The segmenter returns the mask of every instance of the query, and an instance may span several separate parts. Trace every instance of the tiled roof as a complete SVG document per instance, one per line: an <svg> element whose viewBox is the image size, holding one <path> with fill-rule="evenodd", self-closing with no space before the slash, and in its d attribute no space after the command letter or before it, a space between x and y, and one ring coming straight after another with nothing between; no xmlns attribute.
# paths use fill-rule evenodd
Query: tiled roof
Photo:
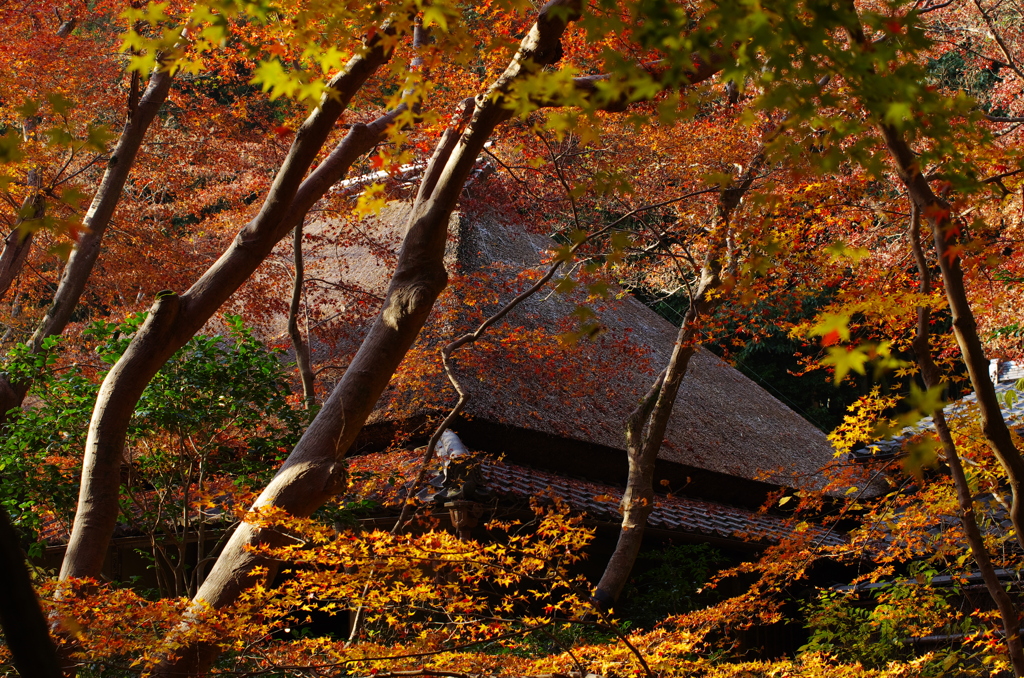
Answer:
<svg viewBox="0 0 1024 678"><path fill-rule="evenodd" d="M855 451L855 457L886 458L900 454L905 443L926 432L935 432L934 418L929 416L921 419L916 423L901 430L898 435L871 443L861 450ZM1008 393L1016 390L1014 381L1001 381L994 384L1003 417L1009 427L1014 428L1024 427L1024 395L1007 398ZM951 429L957 429L979 419L980 415L978 410L976 393L972 393L967 396L945 406L942 410ZM1012 362L1000 369L1008 372L1019 369Z"/></svg>
<svg viewBox="0 0 1024 678"><path fill-rule="evenodd" d="M618 523L620 519L619 506L622 496L621 488L568 477L484 457L480 463L482 482L480 493L501 500L522 501L557 498L566 503L572 510L584 513L594 521ZM796 531L792 521L780 516L756 512L718 503L680 496L657 495L655 507L648 520L649 527L691 535L698 535L757 544L775 543ZM358 498L370 498L386 506L396 506L407 493L417 472L420 454L405 450L382 452L351 458L349 468L351 480L349 494ZM41 536L48 545L55 546L68 542L68 524L51 516L44 520ZM192 520L197 521L201 517L208 523L222 522L225 514L221 505L232 501L226 492L216 496L205 509L193 511ZM842 537L819 526L811 526L811 534L827 546L843 542ZM123 522L118 525L115 537L138 535L138 531Z"/></svg>
<svg viewBox="0 0 1024 678"><path fill-rule="evenodd" d="M618 511L623 489L513 464L498 459L483 457L480 462L482 482L478 492L501 500L526 501L532 499L559 498L573 510L585 513L590 518L597 521L618 523L622 517ZM795 532L793 522L784 517L751 511L719 503L672 495L656 495L655 507L648 520L649 527L687 534L734 540L757 544L775 543ZM417 456L405 451L375 453L353 458L350 462L350 471L354 479L352 491L389 505L405 495L416 472ZM817 526L811 526L811 533L824 544L832 545L844 542L842 537ZM387 475L393 474L395 483L380 483L382 471Z"/></svg>
<svg viewBox="0 0 1024 678"><path fill-rule="evenodd" d="M990 368L990 376L994 371L995 375L994 381L1001 382L1007 381L1014 382L1024 378L1024 365L1014 361L992 360L993 365Z"/></svg>
<svg viewBox="0 0 1024 678"><path fill-rule="evenodd" d="M794 533L793 522L783 517L755 512L722 504L679 496L657 495L654 509L647 520L650 527L690 534L737 540L753 543L774 543ZM617 523L621 518L618 507L622 497L622 489L566 477L499 461L488 459L481 463L485 489L496 496L522 498L556 496L574 509L585 513L592 519ZM842 543L842 538L816 526L812 528L825 545Z"/></svg>

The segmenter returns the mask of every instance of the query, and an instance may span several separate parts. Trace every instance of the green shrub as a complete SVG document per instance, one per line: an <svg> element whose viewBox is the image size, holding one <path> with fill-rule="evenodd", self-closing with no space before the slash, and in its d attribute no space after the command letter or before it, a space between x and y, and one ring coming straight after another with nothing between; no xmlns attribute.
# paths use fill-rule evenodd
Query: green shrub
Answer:
<svg viewBox="0 0 1024 678"><path fill-rule="evenodd" d="M630 621L637 627L648 628L669 616L680 614L701 608L711 602L709 594L701 590L714 573L726 564L726 559L718 550L707 544L666 545L663 549L641 553L634 568L634 572L624 592L623 601L617 610L617 616Z"/></svg>
<svg viewBox="0 0 1024 678"><path fill-rule="evenodd" d="M957 593L956 589L940 589L929 584L934 572L912 567L913 579L894 583L876 590L869 600L863 600L855 593L821 590L816 599L804 607L808 626L811 633L808 643L800 649L801 653L826 653L845 663L858 662L870 669L884 669L890 662L907 660L915 656L914 640L930 636L954 637L972 630L974 626L970 617L961 615L949 602ZM952 640L946 644L936 643L934 659L924 665L924 675L946 675L954 667L962 667L967 655L959 643Z"/></svg>
<svg viewBox="0 0 1024 678"><path fill-rule="evenodd" d="M170 500L182 500L181 488L201 484L213 476L234 478L239 484L259 485L268 479L300 434L306 414L290 405L290 388L279 356L259 342L237 316L227 316L227 334L194 337L166 363L143 393L128 431L122 480L126 489L142 489ZM103 365L57 365L62 346L58 338L47 339L40 354L31 354L26 346L18 346L9 356L7 371L12 380L31 379L32 386L23 409L12 411L0 449L0 503L7 509L36 556L40 553L39 531L44 513L69 523L76 504L82 456L92 410L104 374L123 353L146 316L138 314L119 324L95 322L84 332ZM144 528L159 530L158 517L138 508L125 513L136 523L150 521ZM161 512L168 515L168 501L161 501Z"/></svg>

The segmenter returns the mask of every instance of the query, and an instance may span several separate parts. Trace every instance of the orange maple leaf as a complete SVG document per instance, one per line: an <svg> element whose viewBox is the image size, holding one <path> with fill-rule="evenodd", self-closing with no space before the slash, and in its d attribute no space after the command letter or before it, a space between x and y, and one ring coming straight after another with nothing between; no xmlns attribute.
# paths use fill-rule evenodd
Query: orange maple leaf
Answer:
<svg viewBox="0 0 1024 678"><path fill-rule="evenodd" d="M946 248L943 254L944 258L951 264L964 252L964 247L957 245L951 245Z"/></svg>

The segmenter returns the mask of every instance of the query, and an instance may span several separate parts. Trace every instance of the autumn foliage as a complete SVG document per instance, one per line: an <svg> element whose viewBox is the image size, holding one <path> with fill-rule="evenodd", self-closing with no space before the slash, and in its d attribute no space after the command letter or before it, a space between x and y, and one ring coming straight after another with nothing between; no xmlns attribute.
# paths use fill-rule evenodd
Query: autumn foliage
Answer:
<svg viewBox="0 0 1024 678"><path fill-rule="evenodd" d="M1018 5L979 0L714 2L489 0L471 5L413 0L365 4L327 0L164 2L18 2L0 4L0 215L8 232L0 260L0 341L7 352L0 397L7 406L1 501L33 558L44 552L46 527L57 524L71 541L61 579L37 569L34 582L61 659L84 675L162 675L553 676L910 676L1024 671L1018 628L1024 481L1019 435L1001 422L1019 396L986 381L987 358L1021 359L1023 23ZM708 346L752 374L768 366L797 381L794 405L828 418L836 461L805 488L779 488L761 510L786 517L792 535L703 583L713 602L640 629L593 593L585 571L595 531L555 498L534 503L530 519L490 521L484 540L459 539L414 501L420 467L347 469L343 458L383 393L376 417L429 413L435 427L463 395L450 363L510 398L542 402L614 383L592 384L581 370L644 372L663 394L662 366L604 335L601 316L607 297L633 293L681 327L681 349ZM537 269L444 270L448 221L456 207L466 214L487 214L555 242ZM162 575L156 593L98 579L115 524L133 524ZM790 658L754 660L740 649L744 630L788 623L806 628L807 643ZM507 303L532 285L567 299L574 312L556 319L504 315ZM312 391L302 400L279 355L294 347L287 317L310 348ZM192 533L238 525L222 557L191 553ZM410 206L404 228L385 236L371 228L376 216L399 201ZM359 511L370 505L412 520L357 530ZM553 383L549 394L530 393L509 377L519 370ZM975 391L978 400L949 414L947 436L941 407ZM893 454L871 453L872 443L898 436ZM301 277L288 232L302 248ZM1009 586L1010 608L995 594Z"/></svg>

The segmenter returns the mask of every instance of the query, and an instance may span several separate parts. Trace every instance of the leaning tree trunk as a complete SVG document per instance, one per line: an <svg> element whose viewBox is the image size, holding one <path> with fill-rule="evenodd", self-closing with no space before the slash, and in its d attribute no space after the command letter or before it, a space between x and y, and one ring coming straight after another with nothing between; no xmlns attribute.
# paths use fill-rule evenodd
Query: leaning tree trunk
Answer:
<svg viewBox="0 0 1024 678"><path fill-rule="evenodd" d="M878 127L884 139L897 173L918 213L926 218L931 230L945 293L952 317L954 334L976 395L982 419L982 430L988 444L1005 472L1012 495L1010 517L1018 544L1024 549L1024 460L1014 443L1003 416L988 369L988 364L964 282L960 258L955 245L958 230L952 218L950 205L933 191L927 177L922 174L916 155L902 132L890 124L878 123ZM851 41L863 50L873 48L858 20L847 28ZM847 0L853 17L858 15L852 0Z"/></svg>
<svg viewBox="0 0 1024 678"><path fill-rule="evenodd" d="M61 578L99 576L117 518L121 460L128 425L142 392L162 365L193 336L270 253L276 243L298 224L315 202L346 173L354 161L377 145L404 106L394 110L368 125L356 124L322 163L303 180L346 106L368 77L390 58L395 29L387 26L367 41L366 50L351 60L329 83L334 96L326 97L301 126L257 216L242 229L225 252L186 293L180 296L170 291L160 293L149 315L124 353L105 378L98 395L85 448L79 500L70 539L61 570Z"/></svg>
<svg viewBox="0 0 1024 678"><path fill-rule="evenodd" d="M305 215L293 228L293 251L294 273L287 325L287 330L295 351L296 365L302 386L304 407L309 413L316 408L315 373L312 366L308 332L304 339L298 325L298 316L303 297L304 275L304 261L302 249L302 241L305 219ZM421 21L416 21L413 30L413 48L416 53L410 63L410 69L415 70L423 68L424 60L419 52L428 40L428 34ZM385 124L389 123L396 114L405 109L403 104L396 109L373 124L382 136L386 130ZM407 97L416 93L411 89L404 92ZM418 104L412 109L418 113Z"/></svg>
<svg viewBox="0 0 1024 678"><path fill-rule="evenodd" d="M83 220L84 232L73 250L63 271L53 302L32 338L33 349L38 350L43 339L63 332L80 298L99 254L102 238L119 202L127 179L147 131L167 96L174 76L169 69L161 68L154 72L144 93L132 110L117 144L111 153L101 184Z"/></svg>
<svg viewBox="0 0 1024 678"><path fill-rule="evenodd" d="M987 589L999 612L1003 627L1005 645L1016 678L1024 677L1024 648L1020 634L1020 619L1019 612L1006 590L1001 585L977 522L971 490L956 446L941 407L932 412L926 413L931 415L955 485L961 521L970 550ZM938 389L942 387L941 373L933 361L930 340L930 309L924 305L917 309L918 316L916 336L913 343L913 347L924 384L929 389ZM920 278L919 290L923 297L931 293L931 274L920 242L919 223L919 213L916 206L912 206L910 233L911 248L915 258Z"/></svg>
<svg viewBox="0 0 1024 678"><path fill-rule="evenodd" d="M3 249L0 253L0 299L2 299L20 273L31 249L33 235L32 222L42 219L44 215L45 201L42 196L41 175L38 169L34 169L29 172L27 184L33 191L24 200L13 228L4 241Z"/></svg>
<svg viewBox="0 0 1024 678"><path fill-rule="evenodd" d="M124 186L146 133L168 94L173 78L170 71L162 69L153 73L145 92L125 126L108 162L103 178L83 221L86 231L82 234L64 269L52 304L33 336L31 342L33 352L40 352L43 339L63 332L80 297L99 253L101 240L122 194ZM0 379L0 424L5 421L7 412L20 406L30 384L23 382L11 382L4 374ZM20 256L27 256L27 247Z"/></svg>
<svg viewBox="0 0 1024 678"><path fill-rule="evenodd" d="M479 154L492 131L513 113L505 104L509 89L521 78L561 58L561 35L579 11L579 0L549 0L506 70L483 94L467 102L455 125L446 131L426 168L410 216L398 262L381 310L342 379L273 480L256 501L254 508L275 507L297 516L307 516L342 489L346 481L342 459L421 328L448 278L443 263L448 221ZM261 566L272 572L275 566L252 547L276 544L280 536L275 530L264 530L245 522L235 532L194 601L197 609L220 608L234 601L243 590L257 581L253 569ZM177 656L169 657L157 668L158 676L196 675L207 668L218 653L214 645L186 641ZM705 81L721 69L723 61L718 54L708 59L692 54L692 68L687 71L683 85ZM573 79L573 93L568 97L602 95L600 83L606 76L588 76ZM623 110L633 98L631 91L618 97L601 99L599 105L606 110ZM557 96L532 101L539 106L562 106L567 99ZM188 623L180 632L187 634Z"/></svg>
<svg viewBox="0 0 1024 678"><path fill-rule="evenodd" d="M368 40L368 48L330 82L335 96L327 98L300 128L258 216L243 228L219 260L180 298L172 292L161 293L151 312L162 317L159 323L147 321L136 334L128 348L102 384L93 413L85 451L79 505L60 577L98 576L116 522L118 476L128 424L142 391L168 358L188 341L259 265L283 236L298 224L321 196L348 171L353 162L385 138L387 130L405 110L404 104L367 125L353 124L348 134L319 166L303 181L302 177L312 163L337 117L368 76L389 58L393 30L387 27ZM583 76L572 80L573 92L533 101L538 106L560 106L581 96L604 97L601 106L608 111L623 110L635 97L627 90L610 99L600 87L607 76ZM717 54L708 59L694 53L687 77L690 84L708 79L720 70L724 61ZM427 173L419 191L427 196L440 177ZM395 298L399 306L409 305L414 299Z"/></svg>
<svg viewBox="0 0 1024 678"><path fill-rule="evenodd" d="M496 126L512 115L504 100L513 84L536 69L557 60L561 52L560 38L567 24L566 12L578 13L577 0L553 0L546 4L507 70L476 100L466 129L449 128L428 165L408 221L408 228L382 309L345 374L278 473L257 500L254 509L275 507L297 516L307 516L344 488L346 479L342 458L422 327L436 299L448 281L443 258L450 216L480 152ZM196 606L220 608L234 601L244 589L256 582L254 567L274 565L252 547L276 543L279 534L245 522L238 527L196 597ZM210 665L217 654L216 645L192 642L156 669L159 676L199 675Z"/></svg>

